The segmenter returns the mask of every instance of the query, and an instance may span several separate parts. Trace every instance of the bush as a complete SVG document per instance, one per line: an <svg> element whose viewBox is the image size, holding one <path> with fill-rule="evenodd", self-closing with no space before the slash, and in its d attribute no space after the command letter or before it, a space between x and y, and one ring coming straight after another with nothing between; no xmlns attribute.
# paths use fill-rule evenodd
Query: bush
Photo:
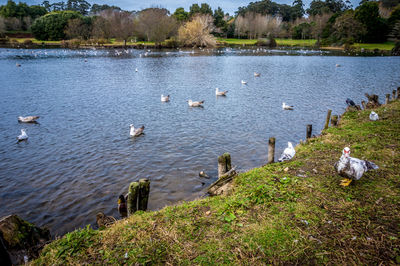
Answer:
<svg viewBox="0 0 400 266"><path fill-rule="evenodd" d="M169 48L176 48L180 46L180 45L179 41L174 38L173 38L166 40L163 44L164 47Z"/></svg>
<svg viewBox="0 0 400 266"><path fill-rule="evenodd" d="M391 55L398 56L400 56L400 41L396 41L395 46L391 51Z"/></svg>
<svg viewBox="0 0 400 266"><path fill-rule="evenodd" d="M53 12L46 15L37 19L33 24L31 28L32 33L36 39L41 40L61 40L66 38L65 31L67 25L69 20L77 18L82 18L82 14L81 16L80 13L73 11L62 11L58 12Z"/></svg>
<svg viewBox="0 0 400 266"><path fill-rule="evenodd" d="M257 46L266 46L272 48L276 47L277 45L277 44L274 38L270 37L267 39L258 39L256 43Z"/></svg>

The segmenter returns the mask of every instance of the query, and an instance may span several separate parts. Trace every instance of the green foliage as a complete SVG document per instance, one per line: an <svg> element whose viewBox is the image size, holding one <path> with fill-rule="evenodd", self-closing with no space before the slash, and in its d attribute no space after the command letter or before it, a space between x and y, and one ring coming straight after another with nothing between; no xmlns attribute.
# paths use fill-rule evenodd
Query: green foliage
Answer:
<svg viewBox="0 0 400 266"><path fill-rule="evenodd" d="M308 23L304 22L292 28L292 38L295 39L311 39L312 37L312 25Z"/></svg>
<svg viewBox="0 0 400 266"><path fill-rule="evenodd" d="M379 14L379 2L366 2L361 5L355 9L355 18L360 22L366 27L366 32L361 38L363 42L383 42L386 40L386 36L388 32L388 27L385 19L381 18Z"/></svg>
<svg viewBox="0 0 400 266"><path fill-rule="evenodd" d="M66 10L75 11L76 11L82 14L83 15L87 15L90 8L91 4L84 0L68 0L67 3Z"/></svg>
<svg viewBox="0 0 400 266"><path fill-rule="evenodd" d="M7 18L14 17L19 18L28 17L28 16L34 19L35 18L45 15L47 12L45 8L37 5L28 6L26 3L19 2L18 5L13 1L9 0L6 5L0 7L0 16Z"/></svg>
<svg viewBox="0 0 400 266"><path fill-rule="evenodd" d="M37 19L32 25L31 30L35 38L39 40L61 40L66 38L65 32L64 32L70 19L81 18L83 17L79 13L74 11L62 11L58 12L52 12L44 16Z"/></svg>
<svg viewBox="0 0 400 266"><path fill-rule="evenodd" d="M101 12L102 11L110 9L113 10L121 10L121 8L117 6L113 6L115 5L110 6L106 4L100 5L98 4L94 4L91 6L90 13L95 14L97 14Z"/></svg>
<svg viewBox="0 0 400 266"><path fill-rule="evenodd" d="M319 15L321 15L325 13L340 13L351 8L351 5L349 1L337 0L325 0L327 1L319 0L314 0L310 3L310 7L307 9L307 13L312 16Z"/></svg>
<svg viewBox="0 0 400 266"><path fill-rule="evenodd" d="M172 16L179 22L183 22L187 21L189 17L189 13L185 11L183 7L181 7L176 9Z"/></svg>

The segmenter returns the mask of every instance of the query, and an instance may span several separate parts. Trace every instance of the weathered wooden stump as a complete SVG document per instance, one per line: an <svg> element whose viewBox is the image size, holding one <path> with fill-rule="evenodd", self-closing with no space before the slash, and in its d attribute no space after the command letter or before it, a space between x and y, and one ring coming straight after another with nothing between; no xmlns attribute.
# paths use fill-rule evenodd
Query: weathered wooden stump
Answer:
<svg viewBox="0 0 400 266"><path fill-rule="evenodd" d="M235 168L234 166L233 168L221 176L220 176L218 180L211 185L208 189L208 193L213 196L219 195L226 194L230 191L232 183L233 178L237 175L237 171L236 173Z"/></svg>
<svg viewBox="0 0 400 266"><path fill-rule="evenodd" d="M379 96L375 94L371 95L370 95L367 93L365 93L365 95L368 99L368 101L366 107L368 109L370 109L378 107L382 104L379 103Z"/></svg>
<svg viewBox="0 0 400 266"><path fill-rule="evenodd" d="M129 187L128 200L127 199L128 217L137 211L137 206L139 190L139 183L137 182L132 182Z"/></svg>
<svg viewBox="0 0 400 266"><path fill-rule="evenodd" d="M268 149L268 162L266 163L272 163L274 162L275 146L275 139L276 138L273 137L269 138Z"/></svg>
<svg viewBox="0 0 400 266"><path fill-rule="evenodd" d="M311 138L312 134L312 124L308 124L306 128L306 139L307 139Z"/></svg>
<svg viewBox="0 0 400 266"><path fill-rule="evenodd" d="M332 111L332 110L329 109L327 113L326 122L325 120L324 130L325 130L329 127L329 123Z"/></svg>
<svg viewBox="0 0 400 266"><path fill-rule="evenodd" d="M232 167L231 166L231 158L229 153L224 153L224 154L218 157L218 176L219 178L224 174L229 171Z"/></svg>
<svg viewBox="0 0 400 266"><path fill-rule="evenodd" d="M50 242L51 238L49 230L45 228L40 228L22 219L16 215L10 215L5 217L0 218L0 259L1 265L19 265L24 264L26 259L30 260L38 257L40 251L44 246L46 244Z"/></svg>
<svg viewBox="0 0 400 266"><path fill-rule="evenodd" d="M390 94L386 94L385 97L386 95L385 104L388 104L390 101Z"/></svg>
<svg viewBox="0 0 400 266"><path fill-rule="evenodd" d="M150 181L147 179L140 179L139 182L138 204L138 210L146 211L147 210L149 194L150 190Z"/></svg>
<svg viewBox="0 0 400 266"><path fill-rule="evenodd" d="M333 115L331 119L331 125L335 127L337 126L338 122L338 115Z"/></svg>

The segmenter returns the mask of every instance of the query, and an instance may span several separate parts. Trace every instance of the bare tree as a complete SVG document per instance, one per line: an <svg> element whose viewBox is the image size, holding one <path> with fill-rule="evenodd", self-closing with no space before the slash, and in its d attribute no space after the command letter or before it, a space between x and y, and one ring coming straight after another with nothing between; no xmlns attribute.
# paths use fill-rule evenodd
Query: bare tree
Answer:
<svg viewBox="0 0 400 266"><path fill-rule="evenodd" d="M134 29L133 15L129 12L109 9L102 12L99 14L103 17L110 23L111 35L116 38L122 39L124 41L124 45L126 45L127 40L133 35Z"/></svg>
<svg viewBox="0 0 400 266"><path fill-rule="evenodd" d="M97 16L99 17L94 18L92 26L92 30L91 35L95 38L109 39L111 36L112 35L111 30L111 25L109 21L103 17L101 16Z"/></svg>
<svg viewBox="0 0 400 266"><path fill-rule="evenodd" d="M215 37L210 34L214 29L213 24L213 18L208 14L206 15L198 15L194 17L191 21L180 27L178 32L179 40L187 46L215 46L216 42Z"/></svg>
<svg viewBox="0 0 400 266"><path fill-rule="evenodd" d="M140 12L137 19L138 21L138 32L144 36L145 36L148 41L153 41L158 44L164 41L169 37L176 33L177 27L177 22L175 18L169 15L168 10L159 8L149 8Z"/></svg>
<svg viewBox="0 0 400 266"><path fill-rule="evenodd" d="M90 37L91 30L90 25L88 25L85 21L80 18L75 18L77 19L73 19L69 20L65 32L68 38L73 39L73 38L84 39L89 39Z"/></svg>
<svg viewBox="0 0 400 266"><path fill-rule="evenodd" d="M237 36L246 36L251 39L259 38L271 35L272 36L276 36L278 33L282 22L282 18L278 16L264 15L252 12L248 12L243 16L238 16L235 21L236 31Z"/></svg>
<svg viewBox="0 0 400 266"><path fill-rule="evenodd" d="M312 24L313 21L313 25L314 23L312 30L313 37L319 42L324 28L325 28L328 22L328 21L332 15L331 13L324 13L320 15L313 16L309 18Z"/></svg>

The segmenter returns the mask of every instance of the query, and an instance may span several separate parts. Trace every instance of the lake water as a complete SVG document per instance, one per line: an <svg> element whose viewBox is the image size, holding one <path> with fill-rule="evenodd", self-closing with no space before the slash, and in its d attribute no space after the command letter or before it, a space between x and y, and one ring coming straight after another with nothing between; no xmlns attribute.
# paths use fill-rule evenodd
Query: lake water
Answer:
<svg viewBox="0 0 400 266"><path fill-rule="evenodd" d="M233 164L244 170L263 165L267 160L267 144L270 136L277 138L277 157L289 142L297 143L304 138L307 124L312 124L315 135L321 131L328 108L336 115L344 112L346 97L351 98L357 103L365 99L364 92L379 94L382 103L385 94L398 87L400 82L400 57L364 57L334 56L328 52L314 51L291 51L237 50L152 51L134 50L32 50L0 49L0 216L16 213L28 221L50 228L53 235L60 235L76 228L95 223L96 213L100 211L118 218L117 197L126 193L130 182L147 177L152 182L148 209L153 210L184 200L191 200L205 195L206 188L217 178L217 156L230 151ZM39 124L21 124L16 121L19 115L40 115ZM133 139L128 135L131 122L136 126L145 125L145 135ZM187 99L205 100L204 108L189 108ZM24 127L29 137L28 141L17 143L16 138ZM215 97L215 87L229 91L227 97ZM171 94L171 101L165 104L160 101L160 94ZM282 102L295 106L293 111L282 111ZM198 174L203 169L212 179L201 178ZM254 71L262 73L260 77L254 77ZM243 86L240 80L245 80L249 83Z"/></svg>

